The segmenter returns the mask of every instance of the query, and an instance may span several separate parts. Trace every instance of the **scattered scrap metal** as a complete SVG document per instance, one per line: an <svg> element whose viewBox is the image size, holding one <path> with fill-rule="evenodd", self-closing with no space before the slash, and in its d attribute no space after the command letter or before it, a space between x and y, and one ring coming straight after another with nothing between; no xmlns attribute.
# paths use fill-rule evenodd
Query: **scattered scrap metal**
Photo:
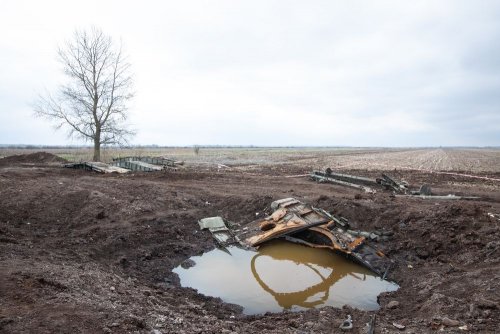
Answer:
<svg viewBox="0 0 500 334"><path fill-rule="evenodd" d="M153 157L130 156L124 157L114 158L112 163L108 164L100 162L84 162L67 164L63 166L67 168L81 169L103 173L126 173L132 171L159 171L168 168L174 168L183 164L183 162L161 157Z"/></svg>
<svg viewBox="0 0 500 334"><path fill-rule="evenodd" d="M171 159L160 157L151 157L131 156L126 157L113 158L113 165L121 167L135 171L155 171L162 170L166 168L174 168L183 163Z"/></svg>
<svg viewBox="0 0 500 334"><path fill-rule="evenodd" d="M77 169L81 169L89 171L94 171L100 173L126 173L130 171L127 169L115 166L112 166L108 164L100 162L81 162L79 163L75 163L65 164L64 167L69 168Z"/></svg>
<svg viewBox="0 0 500 334"><path fill-rule="evenodd" d="M367 178L354 176L345 174L331 173L331 170L327 169L325 173L318 171L313 171L310 175L313 180L320 182L324 182L336 184L358 189L362 190L367 193L374 193L377 191L367 185L371 186L376 184L375 180Z"/></svg>
<svg viewBox="0 0 500 334"><path fill-rule="evenodd" d="M213 237L219 246L224 247L229 244L234 243L235 240L229 229L221 217L211 217L209 218L204 218L199 221L199 225L201 230L207 229L211 232Z"/></svg>
<svg viewBox="0 0 500 334"><path fill-rule="evenodd" d="M337 217L324 210L316 208L292 198L287 198L272 202L271 209L275 211L268 217L253 221L243 228L231 230L226 226L221 217L204 218L199 223L201 228L209 228L218 244L224 248L233 243L237 243L246 248L258 247L267 242L279 238L292 242L305 245L310 247L328 249L344 256L366 267L385 279L393 263L390 259L370 243L367 237L362 233L350 230L348 221Z"/></svg>
<svg viewBox="0 0 500 334"><path fill-rule="evenodd" d="M345 186L362 190L367 193L376 193L376 188L381 188L385 190L390 190L397 197L411 197L424 199L445 200L470 200L479 199L479 197L471 196L457 196L452 194L448 195L437 195L433 194L430 186L426 184L422 185L418 190L411 190L407 182L403 181L399 181L391 177L386 174L382 173L380 178L375 179L347 174L335 173L328 167L325 172L317 171L313 171L309 176L314 180L320 182L325 182Z"/></svg>
<svg viewBox="0 0 500 334"><path fill-rule="evenodd" d="M346 186L363 190L368 193L376 193L375 187L382 187L398 193L406 193L408 190L408 184L403 181L399 182L385 174L382 174L380 178L373 179L369 178L351 175L347 174L335 173L328 167L325 172L317 171L313 171L310 175L312 179L321 182L325 182L343 185Z"/></svg>

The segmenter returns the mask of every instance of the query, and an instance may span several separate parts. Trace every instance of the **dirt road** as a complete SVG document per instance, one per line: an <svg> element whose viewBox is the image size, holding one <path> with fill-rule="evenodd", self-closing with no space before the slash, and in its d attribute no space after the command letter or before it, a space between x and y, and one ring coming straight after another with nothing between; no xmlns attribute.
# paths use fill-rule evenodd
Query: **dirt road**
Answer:
<svg viewBox="0 0 500 334"><path fill-rule="evenodd" d="M481 200L440 202L391 197L389 193L361 194L354 190L327 184L317 184L304 177L284 177L309 172L309 165L285 163L245 169L222 169L192 166L176 171L114 175L101 175L83 171L64 169L55 159L0 159L0 332L9 333L136 333L333 333L349 313L354 319L353 333L363 333L371 315L376 314L376 333L401 332L392 323L404 325L406 333L425 333L443 329L444 333L469 332L494 333L500 331L500 220L488 214L500 212L500 182L404 169L380 168L417 186L424 182L429 183L436 192L482 196ZM347 308L339 309L328 307L306 311L248 316L242 315L240 306L224 304L220 299L198 295L194 289L180 288L179 279L171 270L191 256L215 248L210 234L198 230L197 219L219 215L230 221L243 224L253 221L256 212L263 212L272 200L293 197L348 218L355 227L366 230L385 229L394 232L392 239L378 244L397 264L392 275L401 288L396 292L380 296L380 311L368 312ZM380 170L360 170L356 166L356 174L369 176L380 174ZM493 171L488 176L500 179L500 173Z"/></svg>

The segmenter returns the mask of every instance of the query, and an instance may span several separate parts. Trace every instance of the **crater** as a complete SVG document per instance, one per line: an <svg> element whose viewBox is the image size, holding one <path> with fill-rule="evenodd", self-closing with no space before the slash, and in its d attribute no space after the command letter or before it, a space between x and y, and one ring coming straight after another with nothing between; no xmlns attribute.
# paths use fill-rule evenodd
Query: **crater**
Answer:
<svg viewBox="0 0 500 334"><path fill-rule="evenodd" d="M327 306L340 308L345 305L364 310L372 311L378 309L377 297L380 293L398 290L398 284L384 280L369 270L347 259L328 250L313 248L280 240L276 240L263 245L256 251L247 250L234 246L225 250L215 249L199 256L189 258L196 264L192 267L178 266L173 271L179 275L181 286L195 289L201 294L220 298L225 302L241 305L244 313L249 315L269 312L296 311Z"/></svg>

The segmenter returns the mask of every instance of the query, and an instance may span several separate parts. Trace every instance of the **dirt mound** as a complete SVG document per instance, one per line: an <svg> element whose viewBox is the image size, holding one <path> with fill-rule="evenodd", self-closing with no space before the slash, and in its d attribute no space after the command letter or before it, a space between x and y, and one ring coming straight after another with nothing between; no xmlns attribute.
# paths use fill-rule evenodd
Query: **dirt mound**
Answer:
<svg viewBox="0 0 500 334"><path fill-rule="evenodd" d="M0 164L8 164L29 163L38 163L63 162L67 162L67 160L50 153L46 152L34 152L36 153L9 156L2 159L0 159Z"/></svg>

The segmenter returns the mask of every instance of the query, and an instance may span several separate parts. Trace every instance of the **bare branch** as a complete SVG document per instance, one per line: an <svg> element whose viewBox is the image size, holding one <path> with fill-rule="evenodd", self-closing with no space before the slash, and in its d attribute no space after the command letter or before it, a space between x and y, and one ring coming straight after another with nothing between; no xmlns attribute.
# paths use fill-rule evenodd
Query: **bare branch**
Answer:
<svg viewBox="0 0 500 334"><path fill-rule="evenodd" d="M35 114L53 121L57 129L64 127L68 129L71 136L76 136L94 143L94 159L99 160L100 144L108 145L126 143L128 138L134 135L134 131L128 130L124 124L127 114L127 103L133 97L132 88L133 81L130 71L130 65L123 56L121 44L117 49L111 38L103 33L100 29L92 28L88 31L75 31L73 39L58 49L58 58L68 79L66 83L60 87L56 96L46 93L38 98L34 106Z"/></svg>

